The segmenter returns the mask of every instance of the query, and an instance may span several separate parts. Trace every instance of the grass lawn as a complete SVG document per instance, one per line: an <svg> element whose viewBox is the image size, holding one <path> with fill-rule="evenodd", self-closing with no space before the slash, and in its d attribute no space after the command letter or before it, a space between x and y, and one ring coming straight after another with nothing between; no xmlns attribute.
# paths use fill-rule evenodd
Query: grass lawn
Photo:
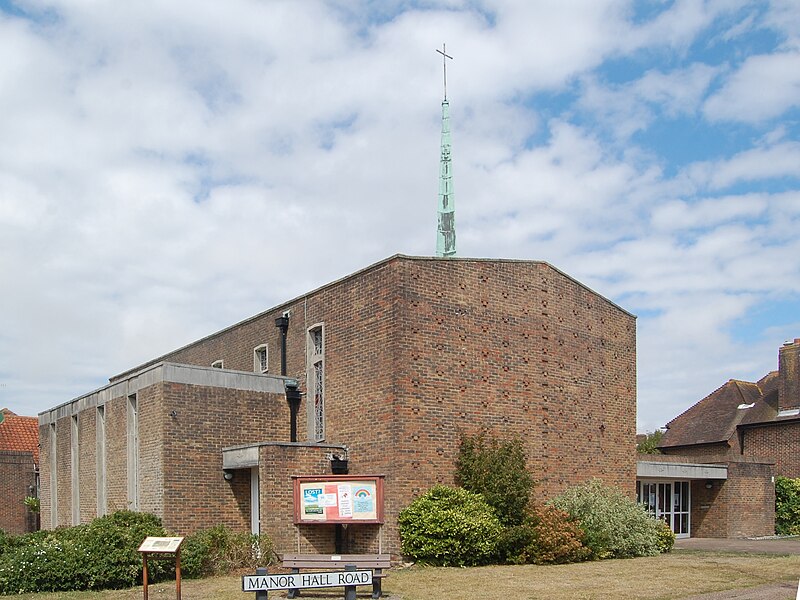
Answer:
<svg viewBox="0 0 800 600"><path fill-rule="evenodd" d="M681 551L656 557L550 566L498 566L462 569L414 567L392 571L384 581L384 595L392 600L427 600L437 598L474 598L483 600L540 599L554 600L625 599L672 600L709 592L752 587L768 583L790 581L797 582L800 577L800 556ZM256 594L241 592L241 577L222 577L203 580L183 580L182 599L187 600L247 600ZM35 594L14 596L21 600L127 600L141 599L142 591L140 587L128 590ZM170 599L175 597L175 586L172 582L150 586L150 600ZM301 598L323 600L343 598L342 588L334 588L328 591L305 590ZM369 598L370 587L359 587L359 598ZM285 598L286 592L271 592L269 598Z"/></svg>

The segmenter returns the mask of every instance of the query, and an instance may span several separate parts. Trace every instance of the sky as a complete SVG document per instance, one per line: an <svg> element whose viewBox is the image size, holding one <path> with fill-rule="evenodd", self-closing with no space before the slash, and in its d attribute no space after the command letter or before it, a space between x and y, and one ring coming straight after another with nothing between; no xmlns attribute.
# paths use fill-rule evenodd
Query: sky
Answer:
<svg viewBox="0 0 800 600"><path fill-rule="evenodd" d="M654 431L731 378L754 381L776 368L779 345L800 335L800 1L430 0L226 0L116 1L106 0L0 0L0 405L30 416L102 386L109 377L396 253L427 256L435 254L442 88L442 43L447 47L458 256L546 260L637 316L638 431Z"/></svg>

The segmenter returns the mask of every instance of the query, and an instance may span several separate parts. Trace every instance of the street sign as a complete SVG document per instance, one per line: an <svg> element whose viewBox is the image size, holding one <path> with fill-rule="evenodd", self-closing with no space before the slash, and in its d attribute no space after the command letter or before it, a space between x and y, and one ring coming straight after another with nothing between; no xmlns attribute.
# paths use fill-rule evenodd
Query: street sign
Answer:
<svg viewBox="0 0 800 600"><path fill-rule="evenodd" d="M246 592L269 591L283 589L318 588L364 585L372 584L372 570L359 571L278 574L266 575L242 576L242 590Z"/></svg>

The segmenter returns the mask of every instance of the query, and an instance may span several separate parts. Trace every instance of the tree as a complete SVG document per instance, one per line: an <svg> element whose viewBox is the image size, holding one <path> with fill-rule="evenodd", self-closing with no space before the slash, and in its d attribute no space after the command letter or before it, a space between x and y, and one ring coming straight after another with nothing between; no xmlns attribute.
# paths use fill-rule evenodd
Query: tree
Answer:
<svg viewBox="0 0 800 600"><path fill-rule="evenodd" d="M658 447L661 442L664 432L661 430L657 430L645 434L645 439L637 444L637 452L640 454L662 454L658 449Z"/></svg>
<svg viewBox="0 0 800 600"><path fill-rule="evenodd" d="M475 493L482 494L488 504L494 508L503 526L518 526L525 520L534 484L534 480L527 469L522 441L517 438L501 442L493 440L488 444L483 434L475 437L462 436L459 453L456 464L456 483L465 489Z"/></svg>

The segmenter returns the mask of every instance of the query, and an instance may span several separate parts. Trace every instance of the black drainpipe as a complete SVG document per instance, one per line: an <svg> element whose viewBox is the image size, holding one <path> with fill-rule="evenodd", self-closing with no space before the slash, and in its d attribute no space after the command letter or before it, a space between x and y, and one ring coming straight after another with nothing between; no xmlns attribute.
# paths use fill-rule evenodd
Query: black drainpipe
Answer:
<svg viewBox="0 0 800 600"><path fill-rule="evenodd" d="M286 398L290 408L290 442L297 442L297 415L301 400L301 393L298 388L298 385L296 381L287 381L285 384L285 388Z"/></svg>
<svg viewBox="0 0 800 600"><path fill-rule="evenodd" d="M286 344L289 319L289 311L285 311L282 316L275 319L275 324L281 331L281 375L286 376L287 367L286 364Z"/></svg>
<svg viewBox="0 0 800 600"><path fill-rule="evenodd" d="M295 381L286 381L285 388L286 398L290 408L290 442L297 442L297 415L301 400L301 393L298 388L298 383ZM287 352L286 345L290 311L285 311L282 316L275 319L275 324L281 331L281 375L286 377L287 371Z"/></svg>

